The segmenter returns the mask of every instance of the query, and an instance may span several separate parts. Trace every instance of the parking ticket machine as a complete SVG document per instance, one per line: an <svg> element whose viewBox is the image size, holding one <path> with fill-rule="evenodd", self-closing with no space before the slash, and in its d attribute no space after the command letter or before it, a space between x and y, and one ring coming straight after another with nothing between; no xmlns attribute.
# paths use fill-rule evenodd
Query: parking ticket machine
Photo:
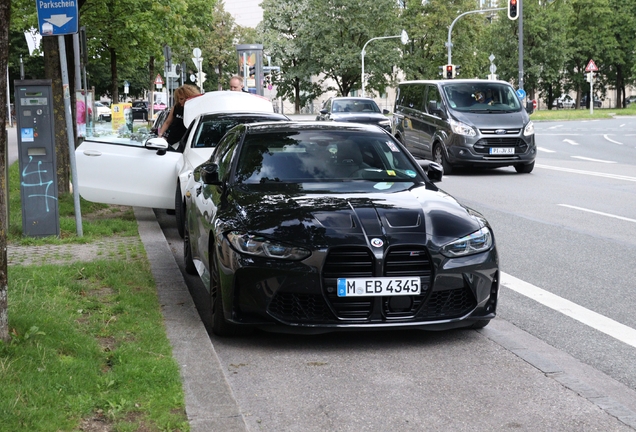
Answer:
<svg viewBox="0 0 636 432"><path fill-rule="evenodd" d="M23 234L27 236L60 236L58 199L56 155L55 146L53 104L51 80L16 80L14 84L15 88L15 97L20 175L20 184L22 207Z"/></svg>

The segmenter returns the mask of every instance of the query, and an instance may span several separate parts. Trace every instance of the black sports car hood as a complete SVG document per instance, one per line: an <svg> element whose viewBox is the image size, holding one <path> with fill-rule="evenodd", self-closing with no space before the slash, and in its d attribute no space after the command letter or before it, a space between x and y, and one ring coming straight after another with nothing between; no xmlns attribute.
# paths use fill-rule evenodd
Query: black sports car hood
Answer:
<svg viewBox="0 0 636 432"><path fill-rule="evenodd" d="M260 234L271 239L313 249L341 245L368 245L379 240L386 246L393 244L425 244L430 241L439 246L479 230L486 223L483 217L472 210L461 205L453 198L442 191L428 189L423 185L393 192L337 193L320 192L310 193L283 187L256 192L259 186L232 188L230 204L224 221L228 229Z"/></svg>

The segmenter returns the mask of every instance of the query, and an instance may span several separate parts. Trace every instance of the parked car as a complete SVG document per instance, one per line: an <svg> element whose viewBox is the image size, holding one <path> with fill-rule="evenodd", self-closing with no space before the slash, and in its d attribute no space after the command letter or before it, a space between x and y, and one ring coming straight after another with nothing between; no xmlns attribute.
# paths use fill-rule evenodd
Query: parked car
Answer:
<svg viewBox="0 0 636 432"><path fill-rule="evenodd" d="M390 119L386 116L390 112L387 110L381 110L376 103L372 99L359 97L334 97L325 101L319 115L315 119L319 121L352 122L370 124L375 124L389 131L391 130Z"/></svg>
<svg viewBox="0 0 636 432"><path fill-rule="evenodd" d="M145 135L137 138L97 137L87 138L76 150L76 160L81 196L88 201L175 210L179 231L183 236L183 189L192 169L207 160L225 131L242 122L290 120L285 115L273 113L272 103L265 98L240 92L216 91L190 99L184 104L184 122L188 129L176 148L172 148L164 138Z"/></svg>
<svg viewBox="0 0 636 432"><path fill-rule="evenodd" d="M589 108L588 95L584 95L581 99L580 103L580 107L584 107ZM602 100L599 98L595 96L594 99L594 107L597 108L601 108L602 106Z"/></svg>
<svg viewBox="0 0 636 432"><path fill-rule="evenodd" d="M139 100L137 101L133 101L132 104L133 116L133 120L140 120L147 121L149 117L149 106L148 102Z"/></svg>
<svg viewBox="0 0 636 432"><path fill-rule="evenodd" d="M537 152L533 124L526 109L522 106L513 88L508 82L485 80L454 79L450 80L408 81L398 84L393 120L393 133L415 157L433 160L443 165L445 174L451 174L455 167L475 167L492 168L513 166L518 173L530 173L533 169Z"/></svg>
<svg viewBox="0 0 636 432"><path fill-rule="evenodd" d="M632 103L636 102L636 95L632 95L625 98L625 104L628 105L632 104Z"/></svg>
<svg viewBox="0 0 636 432"><path fill-rule="evenodd" d="M208 161L195 169L187 185L186 228L184 254L187 272L198 273L209 292L213 333L227 337L257 327L266 330L315 333L344 330L416 328L438 330L462 327L483 328L495 316L499 284L498 260L493 233L486 219L474 210L464 207L433 183L442 179L442 166L426 160L419 164L395 138L376 126L333 122L283 122L239 125L223 138Z"/></svg>
<svg viewBox="0 0 636 432"><path fill-rule="evenodd" d="M112 113L111 108L101 102L97 101L95 103L95 113L97 117L97 120L101 122L104 121L110 122L112 119Z"/></svg>
<svg viewBox="0 0 636 432"><path fill-rule="evenodd" d="M558 98L553 101L553 107L560 108L574 108L575 106L575 101L573 98L566 94Z"/></svg>

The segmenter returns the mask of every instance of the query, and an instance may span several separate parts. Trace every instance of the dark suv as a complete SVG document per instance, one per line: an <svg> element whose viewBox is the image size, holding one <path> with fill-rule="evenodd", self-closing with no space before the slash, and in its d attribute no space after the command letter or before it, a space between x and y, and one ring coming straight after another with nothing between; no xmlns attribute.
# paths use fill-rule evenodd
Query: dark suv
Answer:
<svg viewBox="0 0 636 432"><path fill-rule="evenodd" d="M580 108L581 107L589 108L588 95L586 95L581 98L580 104ZM602 100L595 96L594 99L594 107L597 108L601 108L602 106Z"/></svg>
<svg viewBox="0 0 636 432"><path fill-rule="evenodd" d="M132 104L133 116L133 120L140 120L147 121L149 116L148 102L144 101L134 101Z"/></svg>

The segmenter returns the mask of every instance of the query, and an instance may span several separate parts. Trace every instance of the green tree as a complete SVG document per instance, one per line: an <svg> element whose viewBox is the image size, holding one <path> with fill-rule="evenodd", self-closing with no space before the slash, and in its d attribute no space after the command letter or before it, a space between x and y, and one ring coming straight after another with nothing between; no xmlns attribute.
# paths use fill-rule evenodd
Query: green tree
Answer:
<svg viewBox="0 0 636 432"><path fill-rule="evenodd" d="M306 14L310 3L306 0L295 1L289 0L264 0L261 5L263 9L263 20L259 25L257 29L262 38L265 53L271 56L272 64L281 68L281 74L273 74L277 88L277 94L285 99L294 100L294 112L299 113L301 108L319 96L323 91L320 84L312 81L312 76L318 74L319 70L310 53L311 41L308 36L306 28L309 24Z"/></svg>
<svg viewBox="0 0 636 432"><path fill-rule="evenodd" d="M306 42L307 50L304 54L309 56L317 69L324 77L333 81L340 95L347 95L353 90L361 88L361 51L366 42L376 37L401 35L402 29L398 20L399 10L395 0L361 0L353 2L349 0L307 0L307 8L304 14L306 22L302 27L301 36ZM374 90L382 92L393 82L401 51L399 38L372 42L367 46L365 58L365 72L367 76L369 94Z"/></svg>

